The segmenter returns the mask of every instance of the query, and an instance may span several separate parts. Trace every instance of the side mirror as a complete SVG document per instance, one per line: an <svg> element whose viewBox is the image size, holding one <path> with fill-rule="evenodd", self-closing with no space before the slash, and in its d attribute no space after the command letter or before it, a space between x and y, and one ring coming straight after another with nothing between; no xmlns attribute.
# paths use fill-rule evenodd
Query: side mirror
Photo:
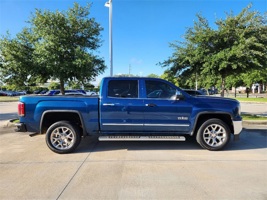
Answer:
<svg viewBox="0 0 267 200"><path fill-rule="evenodd" d="M176 92L176 96L175 94L176 100L183 100L184 98L183 94L179 91L177 89Z"/></svg>

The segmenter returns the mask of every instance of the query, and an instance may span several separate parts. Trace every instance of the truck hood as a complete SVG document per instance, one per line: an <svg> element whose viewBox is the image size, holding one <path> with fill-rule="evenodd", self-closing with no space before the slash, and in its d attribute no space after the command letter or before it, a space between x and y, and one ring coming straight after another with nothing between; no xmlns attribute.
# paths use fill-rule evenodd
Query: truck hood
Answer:
<svg viewBox="0 0 267 200"><path fill-rule="evenodd" d="M229 98L222 97L212 96L208 96L202 95L200 96L195 96L192 98L196 100L195 101L199 102L208 103L218 103L218 102L226 104L238 104L239 102L237 100Z"/></svg>
<svg viewBox="0 0 267 200"><path fill-rule="evenodd" d="M201 109L205 110L206 109L210 111L229 112L235 114L233 115L238 115L240 112L240 105L239 101L230 98L205 96L194 96L196 97L192 97L189 101L197 108L195 109L203 110Z"/></svg>

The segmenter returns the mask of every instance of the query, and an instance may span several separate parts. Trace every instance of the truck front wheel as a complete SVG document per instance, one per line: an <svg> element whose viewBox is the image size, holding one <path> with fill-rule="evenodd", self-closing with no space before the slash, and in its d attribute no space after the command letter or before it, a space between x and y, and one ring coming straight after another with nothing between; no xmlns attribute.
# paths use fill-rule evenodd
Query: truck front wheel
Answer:
<svg viewBox="0 0 267 200"><path fill-rule="evenodd" d="M49 148L54 152L61 154L68 153L72 152L79 144L81 140L81 136L79 128L76 126L67 121L60 121L51 125L48 129L46 135L46 143Z"/></svg>
<svg viewBox="0 0 267 200"><path fill-rule="evenodd" d="M225 147L225 145L229 142L230 138L230 130L229 128L222 120L218 119L209 119L202 124L199 129L196 137L197 141L203 148L214 151L219 150Z"/></svg>

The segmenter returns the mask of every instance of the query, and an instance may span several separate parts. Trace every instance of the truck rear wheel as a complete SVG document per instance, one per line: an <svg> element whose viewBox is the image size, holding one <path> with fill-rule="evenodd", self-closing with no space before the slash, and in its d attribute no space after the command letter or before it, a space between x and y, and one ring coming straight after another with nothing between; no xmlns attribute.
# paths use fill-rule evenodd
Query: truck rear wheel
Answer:
<svg viewBox="0 0 267 200"><path fill-rule="evenodd" d="M79 128L75 125L74 125L67 121L60 121L51 125L48 129L46 135L46 143L49 148L54 152L61 154L68 153L72 152L79 144L81 140L81 134Z"/></svg>
<svg viewBox="0 0 267 200"><path fill-rule="evenodd" d="M219 150L225 147L225 145L229 142L230 138L230 130L229 128L222 120L213 118L215 119L210 119L203 123L198 130L196 138L198 143L204 148L212 151Z"/></svg>

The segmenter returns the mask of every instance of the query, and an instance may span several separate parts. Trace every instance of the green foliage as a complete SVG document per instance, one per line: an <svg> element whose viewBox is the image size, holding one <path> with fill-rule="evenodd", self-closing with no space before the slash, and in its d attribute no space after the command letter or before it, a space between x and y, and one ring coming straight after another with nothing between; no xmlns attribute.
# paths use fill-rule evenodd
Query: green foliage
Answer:
<svg viewBox="0 0 267 200"><path fill-rule="evenodd" d="M81 83L80 85L78 82L74 81L70 81L68 84L68 89L82 89Z"/></svg>
<svg viewBox="0 0 267 200"><path fill-rule="evenodd" d="M266 86L267 82L267 67L266 65L265 69L259 70L255 70L251 72L247 73L243 73L241 76L241 78L243 81L245 85L250 86L254 83L258 83L265 84Z"/></svg>
<svg viewBox="0 0 267 200"><path fill-rule="evenodd" d="M100 92L100 86L98 86L94 88L93 91L98 92Z"/></svg>
<svg viewBox="0 0 267 200"><path fill-rule="evenodd" d="M89 91L94 90L95 90L95 86L94 85L89 83L86 83L82 86L84 86L84 90L91 90Z"/></svg>
<svg viewBox="0 0 267 200"><path fill-rule="evenodd" d="M34 68L34 63L32 59L33 55L33 50L34 52L33 46L31 43L31 37L28 29L23 29L23 31L17 35L16 39L11 39L9 35L3 37L0 41L0 49L1 55L0 60L0 64L1 80L6 83L10 85L15 85L19 87L24 86L31 83L32 78L29 72Z"/></svg>
<svg viewBox="0 0 267 200"><path fill-rule="evenodd" d="M56 82L51 82L53 83L50 83L48 88L49 90L53 90L60 89L60 84Z"/></svg>
<svg viewBox="0 0 267 200"><path fill-rule="evenodd" d="M47 10L44 11L36 9L36 11L29 20L30 28L26 29L19 33L15 39L11 39L7 36L0 40L1 55L2 55L0 63L2 75L7 83L13 83L21 85L26 85L30 82L44 82L50 79L59 79L62 93L64 93L64 84L74 80L82 84L89 82L105 70L104 60L93 54L101 45L100 32L104 29L96 22L94 18L89 18L91 4L81 8L76 2L73 7L66 11L61 12L59 11L52 12Z"/></svg>
<svg viewBox="0 0 267 200"><path fill-rule="evenodd" d="M174 84L174 85L179 86L179 84L177 78L169 71L167 70L159 77L166 80Z"/></svg>
<svg viewBox="0 0 267 200"><path fill-rule="evenodd" d="M226 78L226 87L228 88L241 86L245 86L250 88L253 85L251 84L258 83L263 84L266 86L267 84L267 67L264 68L260 70L258 70L249 71L246 73L241 73L238 75L237 76L231 75ZM265 88L266 91L266 87Z"/></svg>
<svg viewBox="0 0 267 200"><path fill-rule="evenodd" d="M152 74L154 73L147 75L147 77L154 78L159 78L161 77L156 74Z"/></svg>
<svg viewBox="0 0 267 200"><path fill-rule="evenodd" d="M247 6L249 7L243 9L239 14L235 16L231 13L227 15L225 20L219 19L216 22L217 27L213 30L206 19L200 15L197 15L198 21L196 21L193 27L188 29L184 37L186 41L182 43L178 42L172 43L171 47L175 49L173 55L167 60L160 64L164 67L168 67L171 72L176 76L181 78L180 81L184 84L190 86L197 80L203 87L209 84L216 85L219 81L221 84L222 91L224 91L227 77L232 76L232 77L239 76L243 73L250 73L256 70L261 70L266 69L267 63L267 23L266 14L262 16L256 11L250 11L251 5ZM236 85L240 80L236 79L232 84Z"/></svg>

